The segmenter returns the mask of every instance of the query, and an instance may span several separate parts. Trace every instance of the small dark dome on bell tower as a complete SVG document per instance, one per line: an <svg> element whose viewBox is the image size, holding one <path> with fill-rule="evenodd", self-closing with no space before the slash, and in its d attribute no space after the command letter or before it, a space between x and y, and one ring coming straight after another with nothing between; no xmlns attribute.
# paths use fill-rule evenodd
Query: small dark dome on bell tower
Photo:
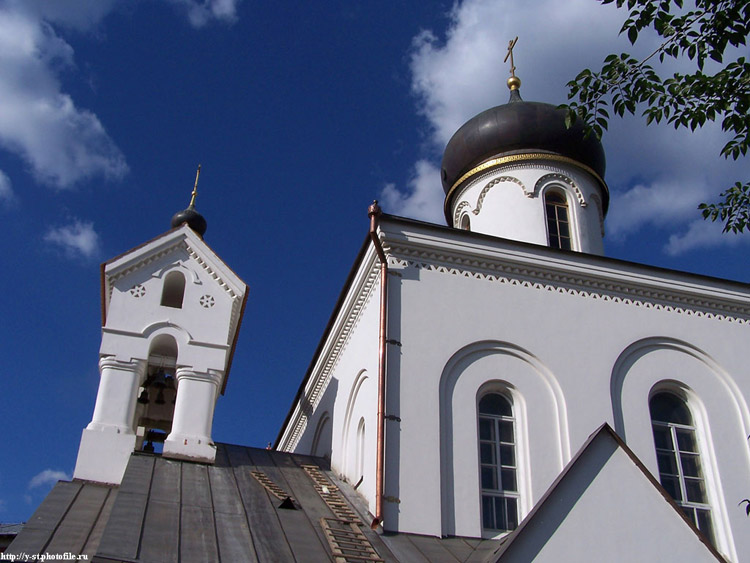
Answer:
<svg viewBox="0 0 750 563"><path fill-rule="evenodd" d="M197 193L197 187L201 168L200 164L197 171L195 182L189 206L184 210L180 211L173 216L171 220L171 227L176 228L185 223L202 238L207 229L207 223L205 219L195 208L195 201Z"/></svg>

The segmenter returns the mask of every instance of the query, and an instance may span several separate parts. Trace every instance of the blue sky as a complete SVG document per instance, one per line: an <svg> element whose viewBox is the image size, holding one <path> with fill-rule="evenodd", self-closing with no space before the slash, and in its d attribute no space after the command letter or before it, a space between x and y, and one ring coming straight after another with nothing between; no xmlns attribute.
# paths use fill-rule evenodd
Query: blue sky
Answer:
<svg viewBox="0 0 750 563"><path fill-rule="evenodd" d="M386 212L442 223L442 194L437 168L445 141L470 116L507 100L505 50L508 40L519 35L515 59L524 99L560 103L565 99L564 84L583 67L597 64L607 53L627 48L616 35L624 14L589 0L422 2L253 2L249 0L32 0L0 0L0 217L6 274L0 278L3 394L0 418L7 446L0 468L0 522L25 521L56 479L71 476L81 431L90 420L97 388L100 329L99 263L167 230L171 214L187 206L197 165L203 164L197 207L209 221L205 240L250 286L250 294L227 392L218 402L213 433L215 440L261 446L275 439L368 226L367 205L378 197ZM608 256L749 282L748 237L721 235L718 226L701 222L695 206L748 173L748 162L725 163L717 156L724 137L717 126L696 134L646 127L634 119L614 123L604 140L612 200L605 238Z"/></svg>

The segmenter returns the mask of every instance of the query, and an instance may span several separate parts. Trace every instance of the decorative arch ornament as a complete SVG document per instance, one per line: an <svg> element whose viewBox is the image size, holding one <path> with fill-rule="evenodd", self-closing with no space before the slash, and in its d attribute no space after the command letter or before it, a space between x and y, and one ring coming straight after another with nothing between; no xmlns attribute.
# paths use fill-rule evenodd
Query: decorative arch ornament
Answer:
<svg viewBox="0 0 750 563"><path fill-rule="evenodd" d="M550 173L539 178L535 184L534 189L530 196L527 192L528 197L538 197L545 190L554 185L562 185L563 190L572 192L581 207L587 207L587 203L580 188L572 179L565 175L558 173Z"/></svg>
<svg viewBox="0 0 750 563"><path fill-rule="evenodd" d="M613 367L610 382L610 392L614 416L615 431L625 440L626 430L625 415L623 407L623 397L626 377L637 361L652 352L662 350L670 350L684 354L700 362L713 377L716 384L725 391L729 404L737 415L744 435L750 435L750 411L739 387L732 377L707 353L695 346L684 341L669 337L649 337L634 342L624 349L618 357ZM660 381L673 379L690 388L694 388L689 381L683 381L668 374L654 374L650 389Z"/></svg>
<svg viewBox="0 0 750 563"><path fill-rule="evenodd" d="M690 343L672 337L656 336L635 341L623 350L614 364L610 381L610 390L616 431L653 474L658 475L649 408L649 399L657 392L667 390L685 397L693 414L698 420L705 447L706 465L709 469L711 487L714 491L712 503L716 509L715 530L719 548L733 560L737 560L729 519L729 509L724 498L741 497L750 465L750 451L747 441L750 425L750 414L745 399L733 377L705 351Z"/></svg>
<svg viewBox="0 0 750 563"><path fill-rule="evenodd" d="M481 191L477 199L477 202L474 208L470 212L476 216L480 213L482 206L487 194L491 189L499 184L508 182L517 184L523 191L527 197L533 197L533 192L528 192L523 184L519 179L512 176L500 176L488 182ZM458 225L461 213L462 210L466 207L470 207L470 204L466 201L461 201L456 207L454 214L454 225Z"/></svg>
<svg viewBox="0 0 750 563"><path fill-rule="evenodd" d="M481 534L480 509L480 493L478 477L477 402L478 393L500 389L512 396L517 415L519 465L524 468L521 508L521 518L530 510L533 503L532 494L540 496L571 457L565 401L560 386L553 374L535 355L512 343L491 340L473 342L456 351L443 368L439 386L440 440L440 476L442 535L477 536ZM546 463L537 460L537 470L544 466L549 474L538 471L533 482L529 469L543 451ZM535 447L533 454L528 445L533 438ZM558 463L548 463L550 456ZM473 491L466 497L466 490Z"/></svg>

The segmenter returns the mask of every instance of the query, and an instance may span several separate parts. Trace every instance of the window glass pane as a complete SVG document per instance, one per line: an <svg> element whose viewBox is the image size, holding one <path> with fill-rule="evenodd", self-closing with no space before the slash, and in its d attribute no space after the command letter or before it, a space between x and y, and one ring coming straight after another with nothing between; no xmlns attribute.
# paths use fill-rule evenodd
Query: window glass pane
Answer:
<svg viewBox="0 0 750 563"><path fill-rule="evenodd" d="M672 443L672 432L668 426L663 426L660 424L654 424L654 442L657 448L664 450L674 450L674 446Z"/></svg>
<svg viewBox="0 0 750 563"><path fill-rule="evenodd" d="M571 242L569 238L561 238L560 241L560 248L566 250L571 250Z"/></svg>
<svg viewBox="0 0 750 563"><path fill-rule="evenodd" d="M674 500L678 502L682 500L682 495L680 490L679 481L677 477L672 477L664 475L660 475L660 480L662 485L667 492Z"/></svg>
<svg viewBox="0 0 750 563"><path fill-rule="evenodd" d="M515 457L514 446L508 445L500 445L500 463L504 466L516 467Z"/></svg>
<svg viewBox="0 0 750 563"><path fill-rule="evenodd" d="M497 470L493 467L482 466L481 471L481 483L482 489L489 490L498 490L497 479Z"/></svg>
<svg viewBox="0 0 750 563"><path fill-rule="evenodd" d="M499 423L499 438L501 442L508 443L514 443L514 438L513 425L512 421L501 420Z"/></svg>
<svg viewBox="0 0 750 563"><path fill-rule="evenodd" d="M701 478L702 476L700 466L700 460L698 454L681 454L681 463L683 472L685 476L690 477L694 477Z"/></svg>
<svg viewBox="0 0 750 563"><path fill-rule="evenodd" d="M514 469L501 469L501 476L502 490L506 491L510 491L514 492L517 491L516 480L516 473Z"/></svg>
<svg viewBox="0 0 750 563"><path fill-rule="evenodd" d="M657 452L657 456L659 471L662 474L666 474L677 475L678 473L674 455L672 452Z"/></svg>
<svg viewBox="0 0 750 563"><path fill-rule="evenodd" d="M682 399L670 393L659 393L650 400L650 408L652 420L656 421L681 424L693 426L692 417L687 407Z"/></svg>
<svg viewBox="0 0 750 563"><path fill-rule="evenodd" d="M702 479L686 478L685 481L686 496L688 501L704 504L706 503L706 493L704 483Z"/></svg>
<svg viewBox="0 0 750 563"><path fill-rule="evenodd" d="M562 227L562 224L567 223L567 208L563 206L556 206L558 222L559 222Z"/></svg>
<svg viewBox="0 0 750 563"><path fill-rule="evenodd" d="M480 440L495 441L494 432L494 421L490 419L480 418L479 422Z"/></svg>
<svg viewBox="0 0 750 563"><path fill-rule="evenodd" d="M709 510L705 509L696 509L697 522L697 526L701 532L705 534L712 543L714 543L714 535L711 515Z"/></svg>
<svg viewBox="0 0 750 563"><path fill-rule="evenodd" d="M687 516L690 521L697 525L695 513L694 509L690 507L684 506L679 507L682 509L683 513Z"/></svg>
<svg viewBox="0 0 750 563"><path fill-rule="evenodd" d="M479 403L479 413L500 416L512 417L512 408L510 402L504 396L494 393L483 396Z"/></svg>
<svg viewBox="0 0 750 563"><path fill-rule="evenodd" d="M517 499L513 497L506 497L506 509L508 522L507 523L507 529L511 530L515 529L518 525L518 518Z"/></svg>
<svg viewBox="0 0 750 563"><path fill-rule="evenodd" d="M695 438L695 432L691 429L680 429L676 429L678 446L681 451L690 452L697 452L697 446Z"/></svg>
<svg viewBox="0 0 750 563"><path fill-rule="evenodd" d="M494 444L490 443L480 443L480 458L482 464L496 465L495 454L495 449Z"/></svg>
<svg viewBox="0 0 750 563"><path fill-rule="evenodd" d="M508 530L507 521L506 506L503 498L494 498L495 514L496 529Z"/></svg>
<svg viewBox="0 0 750 563"><path fill-rule="evenodd" d="M496 529L494 521L494 517L493 496L483 495L482 498L482 502L483 528L488 529Z"/></svg>

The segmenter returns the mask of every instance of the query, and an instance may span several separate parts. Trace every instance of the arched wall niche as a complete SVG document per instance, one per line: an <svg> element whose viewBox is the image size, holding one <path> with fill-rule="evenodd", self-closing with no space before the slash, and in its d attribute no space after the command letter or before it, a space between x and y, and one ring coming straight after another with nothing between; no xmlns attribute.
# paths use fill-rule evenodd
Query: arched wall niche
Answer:
<svg viewBox="0 0 750 563"><path fill-rule="evenodd" d="M360 417L357 427L356 442L355 465L354 480L356 478L355 489L359 487L364 479L366 445L366 425L364 417Z"/></svg>
<svg viewBox="0 0 750 563"><path fill-rule="evenodd" d="M512 396L518 437L519 475L521 485L520 514L523 518L556 477L570 458L570 450L565 403L559 384L548 368L533 354L511 343L487 340L473 343L458 350L445 365L440 380L440 471L442 534L476 537L482 534L481 521L477 419L477 400L485 393L497 391Z"/></svg>
<svg viewBox="0 0 750 563"><path fill-rule="evenodd" d="M668 337L650 337L631 344L620 354L612 370L610 389L616 431L658 480L658 472L648 400L659 392L671 392L685 401L695 421L703 463L707 470L705 475L714 514L718 548L732 560L738 558L733 547L730 508L724 500L746 498L746 476L750 468L750 453L747 442L750 417L745 399L732 376L706 352L688 342Z"/></svg>
<svg viewBox="0 0 750 563"><path fill-rule="evenodd" d="M360 476L356 475L358 462L357 457L358 450L357 441L357 431L359 422L362 418L367 422L367 410L362 399L367 393L370 379L366 370L361 370L354 378L347 400L341 437L342 450L341 473L355 485ZM369 467L365 464L365 470Z"/></svg>
<svg viewBox="0 0 750 563"><path fill-rule="evenodd" d="M332 435L331 417L328 411L325 411L320 417L314 435L310 451L311 456L325 457L330 460L331 455Z"/></svg>
<svg viewBox="0 0 750 563"><path fill-rule="evenodd" d="M173 308L182 308L185 295L186 281L185 274L178 269L171 271L164 277L160 305Z"/></svg>

